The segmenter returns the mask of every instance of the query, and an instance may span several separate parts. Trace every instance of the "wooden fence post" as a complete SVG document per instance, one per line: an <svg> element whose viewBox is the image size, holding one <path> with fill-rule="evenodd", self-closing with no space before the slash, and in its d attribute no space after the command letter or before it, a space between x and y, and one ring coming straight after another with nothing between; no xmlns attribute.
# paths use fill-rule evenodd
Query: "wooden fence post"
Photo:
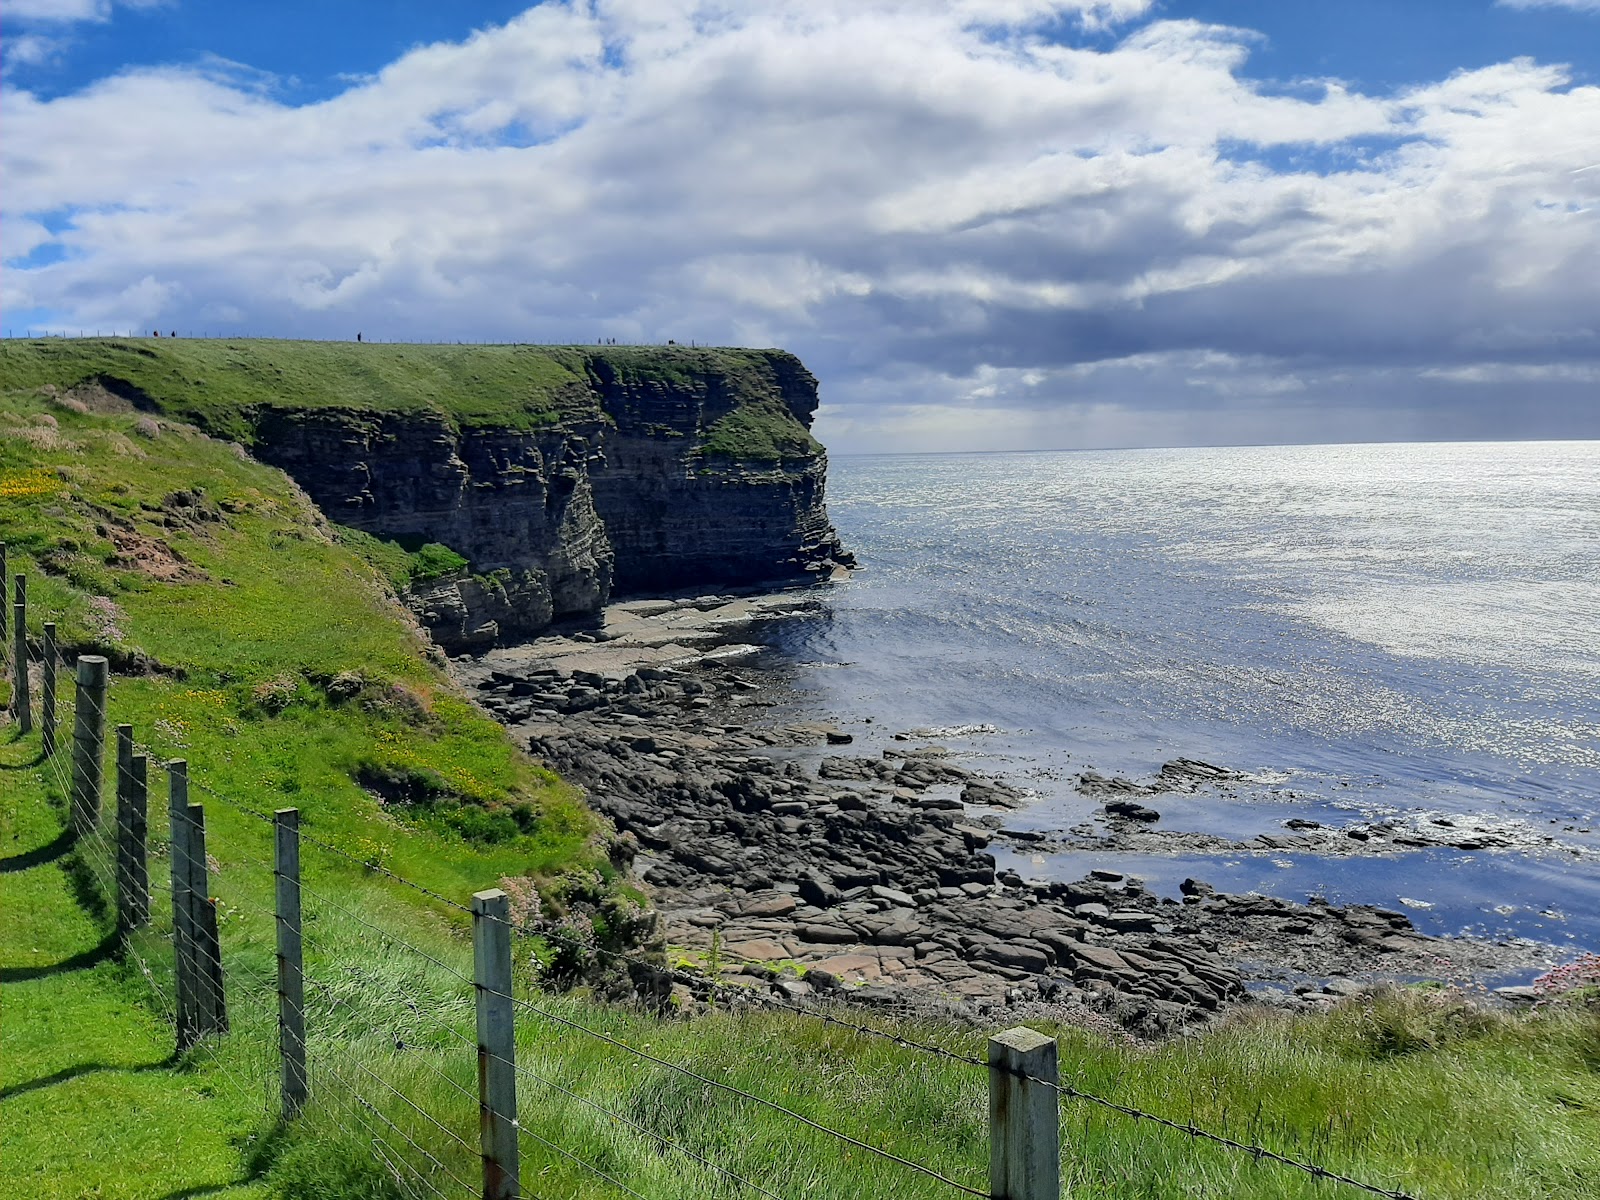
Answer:
<svg viewBox="0 0 1600 1200"><path fill-rule="evenodd" d="M150 759L135 753L128 760L128 788L122 814L116 823L124 837L116 843L119 852L126 845L126 852L117 858L117 925L124 941L136 930L142 930L150 921L149 801L150 794L149 773Z"/></svg>
<svg viewBox="0 0 1600 1200"><path fill-rule="evenodd" d="M130 786L130 836L135 849L131 857L129 918L130 929L144 927L150 920L150 898L148 852L148 758L144 755L134 755L131 760L132 779Z"/></svg>
<svg viewBox="0 0 1600 1200"><path fill-rule="evenodd" d="M58 715L57 710L57 671L58 653L55 622L44 622L43 627L42 698L42 730L43 752L46 758L54 757L57 749Z"/></svg>
<svg viewBox="0 0 1600 1200"><path fill-rule="evenodd" d="M992 1200L1060 1200L1060 1136L1058 1112L1059 1083L1058 1047L1055 1039L1023 1026L992 1036L987 1046L990 1071L990 1192Z"/></svg>
<svg viewBox="0 0 1600 1200"><path fill-rule="evenodd" d="M294 1119L309 1096L309 1085L306 1062L299 838L299 812L294 807L275 811L274 865L282 1116L286 1120Z"/></svg>
<svg viewBox="0 0 1600 1200"><path fill-rule="evenodd" d="M503 890L495 889L475 893L472 898L475 991L478 1047L481 1140L484 1200L512 1200L520 1195L514 1050L514 1019L509 899Z"/></svg>
<svg viewBox="0 0 1600 1200"><path fill-rule="evenodd" d="M6 542L0 542L0 601L9 592L7 561L7 546ZM9 635L6 611L4 605L0 603L0 644L4 643Z"/></svg>
<svg viewBox="0 0 1600 1200"><path fill-rule="evenodd" d="M30 675L27 642L26 601L26 576L18 573L15 577L15 598L13 609L14 662L13 667L13 709L21 732L25 734L33 730L33 721L30 691Z"/></svg>
<svg viewBox="0 0 1600 1200"><path fill-rule="evenodd" d="M219 933L215 902L209 895L208 869L203 804L191 803L188 807L190 838L188 859L190 872L188 893L191 911L190 926L195 946L197 1034L223 1032L228 1029Z"/></svg>
<svg viewBox="0 0 1600 1200"><path fill-rule="evenodd" d="M146 797L143 778L135 776L132 725L121 724L116 728L117 796L116 874L118 898L118 931L124 941L134 928L144 924L148 902Z"/></svg>
<svg viewBox="0 0 1600 1200"><path fill-rule="evenodd" d="M123 723L115 726L115 776L114 780L115 818L114 862L118 896L118 929L123 929L125 914L123 900L128 891L127 878L130 873L131 845L129 838L130 829L128 791L132 775L133 733L131 725Z"/></svg>
<svg viewBox="0 0 1600 1200"><path fill-rule="evenodd" d="M76 670L77 694L74 729L71 808L74 829L79 836L86 836L95 829L99 818L103 785L103 764L108 661L104 656L85 656L78 658Z"/></svg>
<svg viewBox="0 0 1600 1200"><path fill-rule="evenodd" d="M168 763L171 888L173 911L173 940L175 957L177 1044L180 1050L192 1044L197 1030L194 940L191 924L192 911L189 898L191 830L188 814L188 792L187 765L182 759Z"/></svg>

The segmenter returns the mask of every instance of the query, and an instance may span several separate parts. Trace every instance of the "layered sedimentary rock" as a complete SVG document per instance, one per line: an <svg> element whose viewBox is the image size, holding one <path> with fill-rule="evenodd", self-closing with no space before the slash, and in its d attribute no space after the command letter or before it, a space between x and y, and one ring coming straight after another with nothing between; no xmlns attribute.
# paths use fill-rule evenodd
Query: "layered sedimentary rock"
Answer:
<svg viewBox="0 0 1600 1200"><path fill-rule="evenodd" d="M438 642L449 650L530 635L559 619L595 613L612 595L689 587L715 588L799 577L849 560L828 521L824 504L826 455L807 433L817 402L817 382L792 355L776 351L700 353L664 348L657 364L635 350L614 359L601 350L582 354L588 396L564 395L558 412L543 411L531 428L457 421L445 413L324 407L271 407L254 415L255 453L291 474L334 521L404 544L441 542L470 560L468 570L415 587L408 599Z"/></svg>
<svg viewBox="0 0 1600 1200"><path fill-rule="evenodd" d="M826 453L807 435L817 404L817 381L792 355L765 351L735 378L721 372L698 372L678 383L628 377L599 356L590 363L602 409L614 424L604 437L604 460L591 474L595 502L616 555L616 583L619 594L793 577L812 565L844 557L824 507ZM716 437L719 423L743 425Z"/></svg>

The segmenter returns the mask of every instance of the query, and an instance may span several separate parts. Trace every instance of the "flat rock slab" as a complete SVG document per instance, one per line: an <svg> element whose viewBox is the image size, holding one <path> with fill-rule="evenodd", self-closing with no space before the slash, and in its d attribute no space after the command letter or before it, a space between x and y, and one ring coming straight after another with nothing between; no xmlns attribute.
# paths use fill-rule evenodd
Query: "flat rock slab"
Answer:
<svg viewBox="0 0 1600 1200"><path fill-rule="evenodd" d="M883 974L881 961L877 956L859 953L834 956L820 961L816 965L842 981L849 982L857 980L876 980L881 978Z"/></svg>
<svg viewBox="0 0 1600 1200"><path fill-rule="evenodd" d="M794 949L783 942L771 939L754 939L728 943L725 948L729 955L748 961L769 962L793 958Z"/></svg>

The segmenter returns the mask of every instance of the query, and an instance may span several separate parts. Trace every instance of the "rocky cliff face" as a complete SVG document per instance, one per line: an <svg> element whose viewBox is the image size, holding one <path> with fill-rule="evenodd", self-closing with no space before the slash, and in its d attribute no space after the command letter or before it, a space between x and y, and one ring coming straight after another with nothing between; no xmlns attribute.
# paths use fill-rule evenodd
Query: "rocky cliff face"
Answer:
<svg viewBox="0 0 1600 1200"><path fill-rule="evenodd" d="M409 599L437 642L450 650L528 636L555 620L596 612L612 595L691 587L720 587L796 578L849 560L828 521L824 505L826 454L806 433L817 404L816 381L793 356L776 351L708 352L667 349L584 352L592 405L570 403L530 429L482 423L466 426L439 412L384 413L337 407L268 408L254 414L255 453L293 476L333 520L403 544L439 541L470 559L470 571L417 588Z"/></svg>
<svg viewBox="0 0 1600 1200"><path fill-rule="evenodd" d="M613 423L604 440L604 462L591 472L595 503L616 553L618 592L629 593L789 578L844 555L825 513L826 453L807 435L818 401L816 380L793 356L770 351L753 359L754 368L733 377L723 372L696 372L670 382L621 371L601 356L590 363L601 407Z"/></svg>

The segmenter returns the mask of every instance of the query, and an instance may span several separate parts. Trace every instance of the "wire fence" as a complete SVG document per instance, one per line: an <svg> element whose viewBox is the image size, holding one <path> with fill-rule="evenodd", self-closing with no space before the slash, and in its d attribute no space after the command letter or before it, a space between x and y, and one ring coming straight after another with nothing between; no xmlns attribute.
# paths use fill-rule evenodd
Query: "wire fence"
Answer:
<svg viewBox="0 0 1600 1200"><path fill-rule="evenodd" d="M606 1031L527 982L501 988L486 983L480 966L451 961L457 946L447 938L430 949L334 892L353 872L403 885L446 914L496 926L529 957L553 943L606 957L620 965L705 988L730 1004L774 1007L978 1073L995 1086L996 1065L949 1047L847 1017L840 1009L802 1003L670 969L655 958L587 944L559 928L535 927L473 907L300 828L294 843L314 851L293 873L299 918L290 930L305 956L295 965L306 990L300 1002L285 982L280 816L218 791L181 769L183 788L174 792L176 763L165 771L173 830L192 791L244 820L214 823L212 837L227 829L227 852L201 863L206 902L215 906L217 938L192 945L223 983L227 1029L194 1039L187 1052L205 1056L240 1096L259 1098L264 1114L288 1113L282 1086L287 1011L303 1025L315 1114L351 1143L361 1145L402 1192L417 1197L501 1196L543 1200L524 1171L519 1190L491 1192L478 1175L486 1159L484 1063L500 1064L524 1084L511 1113L516 1143L619 1194L645 1198L613 1162L572 1143L567 1127L542 1118L541 1097L559 1097L741 1194L788 1200L778 1182L759 1180L683 1136L517 1057L514 1037L501 1054L484 1040L481 1008L487 996L508 1003L524 1041L545 1048L575 1037L643 1067L692 1082L709 1104L713 1093L957 1195L991 1196L975 1163L968 1179L877 1144L784 1102ZM182 1030L181 949L174 896L183 886L170 837L157 819L141 830L136 815L155 789L156 750L124 734L126 752L115 755L115 804L102 806L70 845L70 869L85 904L118 930L118 950L146 982L161 1015ZM1410 1192L1367 1182L1316 1163L1124 1103L1059 1078L1008 1069L1000 1072L1052 1095L1320 1180L1391 1200L1417 1200ZM63 664L47 660L43 644L22 636L7 641L7 666L22 685L12 706L26 704L34 678L55 675L54 702L40 717L74 733L40 761L63 805L76 814L85 785L75 743L85 732L72 718L84 703ZM142 896L145 919L130 925L127 847L133 842L151 869ZM18 649L28 669L15 671Z"/></svg>

